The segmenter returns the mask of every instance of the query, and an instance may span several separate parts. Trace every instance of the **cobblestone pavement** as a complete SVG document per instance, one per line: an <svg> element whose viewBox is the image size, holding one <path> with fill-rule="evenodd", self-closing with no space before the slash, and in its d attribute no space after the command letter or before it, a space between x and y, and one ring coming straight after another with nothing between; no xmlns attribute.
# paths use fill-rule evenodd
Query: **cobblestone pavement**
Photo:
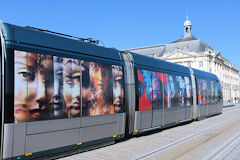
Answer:
<svg viewBox="0 0 240 160"><path fill-rule="evenodd" d="M112 145L98 149L74 155L67 157L59 159L61 160L83 160L88 159L95 160L113 160L118 159L122 160L131 159L226 159L228 160L236 158L239 159L240 155L240 106L239 104L233 107L225 108L224 107L223 114L187 124L164 130L158 132L153 134L137 137L132 138L128 140ZM175 143L180 142L177 144Z"/></svg>

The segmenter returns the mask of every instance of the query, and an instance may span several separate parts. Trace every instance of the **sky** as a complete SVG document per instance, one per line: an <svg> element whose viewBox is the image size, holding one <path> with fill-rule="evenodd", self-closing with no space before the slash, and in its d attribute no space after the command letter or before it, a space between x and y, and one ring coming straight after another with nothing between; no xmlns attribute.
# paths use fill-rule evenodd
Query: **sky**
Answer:
<svg viewBox="0 0 240 160"><path fill-rule="evenodd" d="M209 45L214 49L221 52L221 54L240 69L240 4L240 0L203 0L199 1L195 0L107 0L43 0L39 1L27 0L1 0L0 14L0 18L3 22L23 26L31 26L71 35L83 38L93 38L102 42L101 45L112 48L125 49L162 44L170 43L180 38L184 35L184 25L187 14L192 23L192 33L196 38L200 39Z"/></svg>

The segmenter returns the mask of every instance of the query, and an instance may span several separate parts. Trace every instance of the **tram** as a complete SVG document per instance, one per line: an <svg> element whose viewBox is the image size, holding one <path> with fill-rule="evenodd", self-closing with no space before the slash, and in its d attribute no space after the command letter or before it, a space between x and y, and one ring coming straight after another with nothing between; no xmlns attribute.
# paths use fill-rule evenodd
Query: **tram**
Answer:
<svg viewBox="0 0 240 160"><path fill-rule="evenodd" d="M75 38L66 35L30 27L22 27L0 22L1 38L0 82L1 140L1 158L5 160L35 159L72 152L77 152L111 143L122 138L142 133L150 130L157 129L179 124L188 121L204 118L221 113L223 105L221 84L216 75L157 59L125 51L120 51L116 49L103 47Z"/></svg>

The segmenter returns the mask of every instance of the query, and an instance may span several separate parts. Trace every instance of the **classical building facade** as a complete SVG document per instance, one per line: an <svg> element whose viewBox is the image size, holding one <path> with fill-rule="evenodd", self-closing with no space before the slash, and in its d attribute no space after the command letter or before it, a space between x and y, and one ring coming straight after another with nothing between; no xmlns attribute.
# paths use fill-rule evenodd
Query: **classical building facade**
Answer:
<svg viewBox="0 0 240 160"><path fill-rule="evenodd" d="M236 98L240 98L240 80L239 69L235 65L231 63L225 58L223 56L220 52L213 49L208 45L199 39L195 38L192 34L192 26L191 21L187 19L184 24L184 37L171 43L152 46L143 47L128 49L126 50L133 52L165 60L171 62L190 67L202 70L216 74L220 80L222 85L223 91L223 95L224 101L232 101Z"/></svg>

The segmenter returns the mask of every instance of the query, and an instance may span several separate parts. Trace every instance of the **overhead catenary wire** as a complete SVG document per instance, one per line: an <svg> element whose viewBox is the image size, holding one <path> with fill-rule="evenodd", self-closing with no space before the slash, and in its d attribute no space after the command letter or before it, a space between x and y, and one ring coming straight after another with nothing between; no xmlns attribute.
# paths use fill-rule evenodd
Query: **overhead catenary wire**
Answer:
<svg viewBox="0 0 240 160"><path fill-rule="evenodd" d="M59 35L72 38L83 41L84 42L92 43L95 44L99 44L100 40L95 40L92 38L81 38L74 36L66 34L56 32L44 29L42 29L34 27L28 26L24 26L27 28L36 30L44 32L46 32ZM104 44L102 41L101 42Z"/></svg>

